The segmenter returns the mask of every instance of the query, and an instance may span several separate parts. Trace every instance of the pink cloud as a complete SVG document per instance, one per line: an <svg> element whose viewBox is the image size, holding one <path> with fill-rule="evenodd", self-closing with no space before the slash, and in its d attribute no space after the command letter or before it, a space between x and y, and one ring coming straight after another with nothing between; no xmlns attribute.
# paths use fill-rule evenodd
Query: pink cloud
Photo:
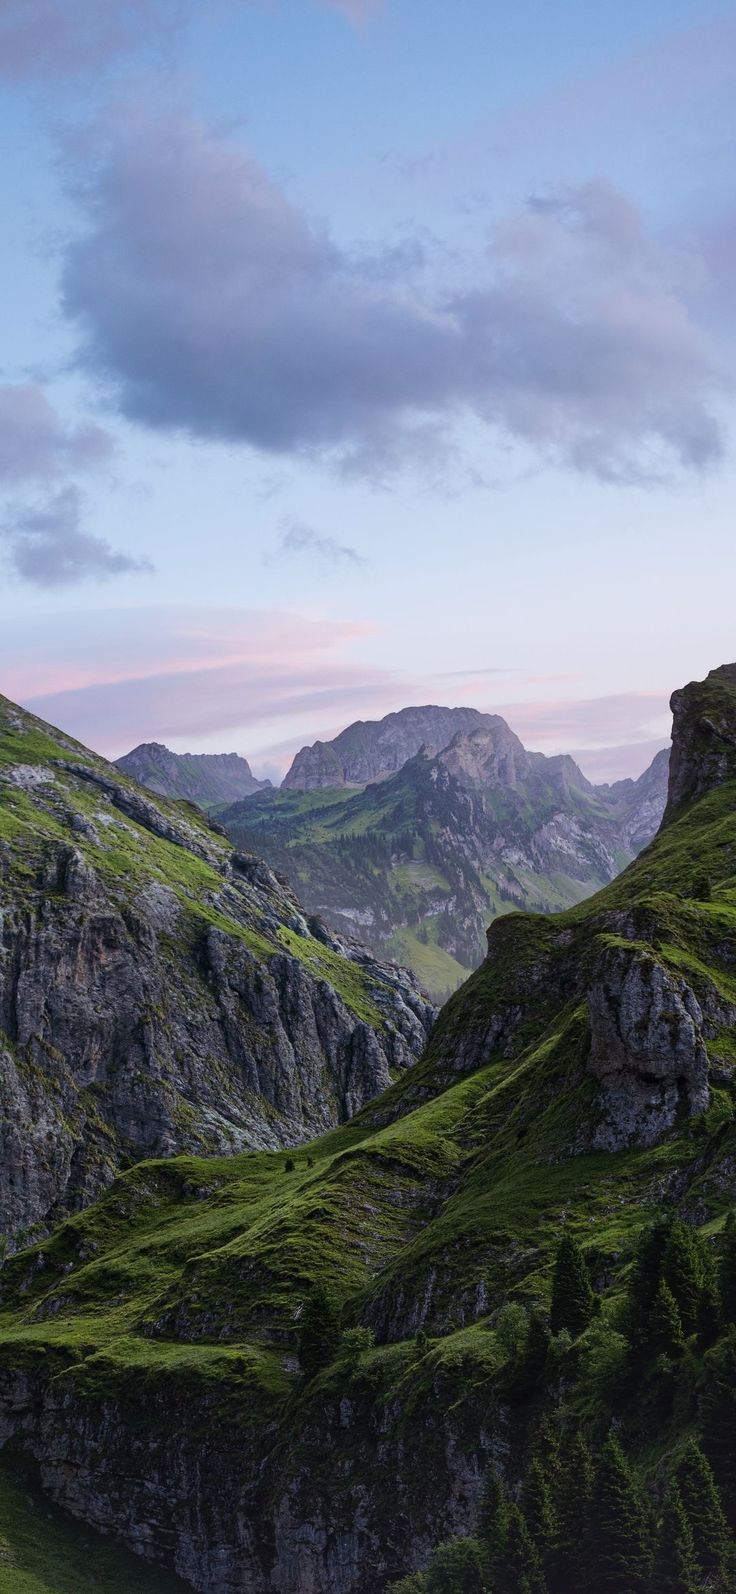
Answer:
<svg viewBox="0 0 736 1594"><path fill-rule="evenodd" d="M657 751L668 743L670 734L669 692L652 690L616 694L594 698L570 698L547 701L541 700L497 705L497 711L506 719L528 748L549 753L571 752L590 780L603 782L642 772Z"/></svg>
<svg viewBox="0 0 736 1594"><path fill-rule="evenodd" d="M351 650L377 630L369 625L277 612L231 607L170 607L113 610L7 621L0 636L0 691L102 752L115 757L142 740L161 740L194 750L241 750L276 777L304 742L330 739L355 719L375 718L413 703L433 701L456 706L469 700L482 710L501 714L528 747L550 753L571 751L587 775L598 782L640 772L670 736L666 692L652 690L589 698L562 697L501 703L491 694L504 671L458 672L458 677L412 676L356 659ZM516 677L515 690L551 689L566 677Z"/></svg>
<svg viewBox="0 0 736 1594"><path fill-rule="evenodd" d="M20 699L80 691L87 688L147 680L153 676L187 674L195 670L207 671L228 665L256 665L276 660L285 666L298 668L304 659L344 645L371 632L372 626L312 619L282 613L223 607L151 607L75 613L45 620L43 626L5 627L0 643L0 681L6 695Z"/></svg>
<svg viewBox="0 0 736 1594"><path fill-rule="evenodd" d="M637 778L649 765L657 753L668 744L666 738L659 737L626 745L598 748L570 749L572 756L588 779L595 784L612 783L624 778Z"/></svg>
<svg viewBox="0 0 736 1594"><path fill-rule="evenodd" d="M383 713L412 697L414 685L377 666L353 663L346 656L347 648L370 632L371 626L272 612L207 608L151 608L62 617L35 628L27 621L6 627L0 640L0 685L5 694L100 751L116 756L140 740L198 741L225 733L247 739L246 751L259 739L273 740L273 727L285 722L305 725L293 738L295 744L319 733L320 723L346 723L358 713Z"/></svg>

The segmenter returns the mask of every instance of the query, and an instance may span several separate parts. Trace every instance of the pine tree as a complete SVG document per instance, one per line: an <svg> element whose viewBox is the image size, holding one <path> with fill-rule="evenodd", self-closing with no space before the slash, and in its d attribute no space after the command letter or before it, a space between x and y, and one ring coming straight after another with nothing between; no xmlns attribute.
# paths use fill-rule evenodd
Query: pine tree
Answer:
<svg viewBox="0 0 736 1594"><path fill-rule="evenodd" d="M662 1262L662 1277L671 1290L678 1307L684 1333L688 1336L695 1332L698 1324L698 1310L703 1281L703 1271L698 1242L688 1227L678 1219L671 1224Z"/></svg>
<svg viewBox="0 0 736 1594"><path fill-rule="evenodd" d="M426 1575L426 1594L485 1594L485 1576L484 1559L481 1548L477 1541L469 1538L458 1538L438 1547L432 1555Z"/></svg>
<svg viewBox="0 0 736 1594"><path fill-rule="evenodd" d="M305 1376L310 1379L333 1359L337 1352L340 1340L340 1332L338 1315L332 1300L324 1285L318 1284L313 1287L303 1306L299 1332L299 1362Z"/></svg>
<svg viewBox="0 0 736 1594"><path fill-rule="evenodd" d="M677 1483L672 1482L664 1499L657 1540L652 1585L652 1594L697 1594L697 1566L694 1553L692 1531Z"/></svg>
<svg viewBox="0 0 736 1594"><path fill-rule="evenodd" d="M668 1284L662 1278L658 1286L654 1302L649 1315L647 1334L648 1349L653 1355L678 1356L684 1348L685 1342L680 1314L675 1298Z"/></svg>
<svg viewBox="0 0 736 1594"><path fill-rule="evenodd" d="M703 1423L703 1447L713 1470L727 1520L732 1529L736 1528L736 1447L733 1442L736 1431L736 1325L730 1325L725 1335L704 1357L705 1380L701 1403Z"/></svg>
<svg viewBox="0 0 736 1594"><path fill-rule="evenodd" d="M730 1558L730 1535L712 1469L703 1451L694 1439L689 1439L676 1472L676 1479L692 1533L694 1552L700 1573L719 1584L727 1575Z"/></svg>
<svg viewBox="0 0 736 1594"><path fill-rule="evenodd" d="M591 1507L591 1529L588 1541L589 1554L586 1569L591 1587L601 1594L636 1594L645 1589L651 1562L651 1536L647 1510L627 1459L617 1438L610 1434L603 1448L596 1474Z"/></svg>
<svg viewBox="0 0 736 1594"><path fill-rule="evenodd" d="M507 1528L508 1502L506 1488L500 1474L493 1466L489 1466L486 1472L481 1497L478 1521L478 1537L486 1548L490 1570L492 1577L503 1553Z"/></svg>
<svg viewBox="0 0 736 1594"><path fill-rule="evenodd" d="M724 1324L736 1323L736 1215L732 1209L727 1216L722 1237L719 1260L719 1288L721 1319Z"/></svg>
<svg viewBox="0 0 736 1594"><path fill-rule="evenodd" d="M572 1236L564 1235L558 1247L553 1280L550 1326L554 1336L566 1328L575 1339L588 1325L594 1313L595 1297L590 1282L587 1266L582 1252Z"/></svg>
<svg viewBox="0 0 736 1594"><path fill-rule="evenodd" d="M662 1273L662 1265L670 1227L667 1220L661 1219L643 1231L639 1238L629 1285L629 1304L632 1317L641 1322L646 1320L654 1300Z"/></svg>
<svg viewBox="0 0 736 1594"><path fill-rule="evenodd" d="M558 1524L550 1483L550 1473L539 1455L534 1455L525 1473L522 1490L522 1509L529 1532L539 1554L541 1562L545 1567L556 1547Z"/></svg>
<svg viewBox="0 0 736 1594"><path fill-rule="evenodd" d="M583 1434L579 1429L561 1449L554 1493L554 1502L558 1524L558 1536L557 1547L549 1580L552 1587L562 1594L573 1594L586 1586L583 1576L584 1548L587 1540L594 1481L594 1470L591 1452Z"/></svg>
<svg viewBox="0 0 736 1594"><path fill-rule="evenodd" d="M532 1455L540 1458L546 1468L555 1474L560 1462L560 1442L548 1415L544 1413L538 1424L533 1437L532 1446Z"/></svg>
<svg viewBox="0 0 736 1594"><path fill-rule="evenodd" d="M513 1504L508 1508L506 1534L503 1552L496 1571L496 1582L493 1594L546 1594L546 1585L540 1557L519 1505Z"/></svg>
<svg viewBox="0 0 736 1594"><path fill-rule="evenodd" d="M540 1380L544 1371L550 1346L550 1335L543 1317L539 1311L533 1310L530 1315L523 1354L516 1381L519 1392L525 1392L534 1388Z"/></svg>
<svg viewBox="0 0 736 1594"><path fill-rule="evenodd" d="M721 1315L720 1295L717 1276L710 1258L705 1271L698 1307L697 1336L698 1349L704 1350L710 1347L718 1337Z"/></svg>

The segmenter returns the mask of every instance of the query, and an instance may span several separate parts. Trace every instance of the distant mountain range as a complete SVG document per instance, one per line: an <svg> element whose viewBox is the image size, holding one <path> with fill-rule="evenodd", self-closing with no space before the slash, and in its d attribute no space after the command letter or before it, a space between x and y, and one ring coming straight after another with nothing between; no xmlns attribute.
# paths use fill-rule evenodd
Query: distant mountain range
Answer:
<svg viewBox="0 0 736 1594"><path fill-rule="evenodd" d="M255 779L246 759L235 753L209 754L174 753L161 743L142 743L115 762L122 772L135 779L158 795L192 801L206 810L217 804L233 802L271 787L271 781Z"/></svg>
<svg viewBox="0 0 736 1594"><path fill-rule="evenodd" d="M254 781L246 761L231 755L174 755L157 746L140 748L119 761L119 767L163 795L187 797L216 812L235 844L261 855L288 880L310 912L319 912L336 931L357 933L377 953L410 965L433 997L453 990L482 957L488 921L516 907L552 912L575 904L614 878L655 835L665 806L669 752L664 749L640 778L594 787L570 757L528 752L503 719L468 708L428 706L406 708L375 722L356 722L330 742L318 742L299 751L279 791ZM232 796L219 796L231 771L252 784Z"/></svg>
<svg viewBox="0 0 736 1594"><path fill-rule="evenodd" d="M79 746L0 700L0 1024L1 1174L11 1246L2 1267L0 1330L0 1591L236 1594L735 1594L736 1512L736 664L675 692L669 801L659 835L614 883L562 915L508 914L490 925L486 960L444 1007L417 1062L406 1068L426 1021L410 981L345 941L338 950L263 863L233 851L202 815L147 793ZM422 794L422 824L502 815L498 855L510 875L533 850L572 837L604 867L612 840L647 829L665 758L641 781L592 791L567 760L541 760L486 728L359 791L279 792L270 800L277 815L290 802L328 832L330 811L407 825L393 806ZM141 1571L101 1560L89 1527L139 1552ZM70 1563L56 1504L76 1516L90 1576ZM21 1198L41 1231L16 1233Z"/></svg>

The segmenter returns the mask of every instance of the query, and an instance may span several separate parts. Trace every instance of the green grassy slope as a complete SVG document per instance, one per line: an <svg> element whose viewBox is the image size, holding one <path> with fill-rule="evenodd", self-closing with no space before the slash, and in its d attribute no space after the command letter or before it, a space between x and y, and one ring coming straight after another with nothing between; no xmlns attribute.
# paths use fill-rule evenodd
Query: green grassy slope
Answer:
<svg viewBox="0 0 736 1594"><path fill-rule="evenodd" d="M364 971L277 920L286 917L283 901L253 892L236 917L222 901L222 871L233 853L228 837L213 830L195 804L145 794L159 815L191 843L192 850L168 840L128 814L111 812L110 821L91 839L77 829L74 844L126 907L134 908L140 888L155 882L170 889L183 909L192 938L210 923L245 942L253 952L267 958L284 949L313 964L319 976L329 979L358 1016L376 1018L370 995L370 983ZM70 844L69 815L74 814L94 827L100 808L100 791L92 782L88 786L70 766L78 765L103 778L111 777L125 790L135 794L138 784L73 740L21 711L0 696L0 771L29 768L47 777L26 787L9 783L0 789L0 843L7 842L7 888L14 903L23 897L24 881L30 898L51 842Z"/></svg>
<svg viewBox="0 0 736 1594"><path fill-rule="evenodd" d="M275 1517L286 1499L309 1521L354 1521L357 1488L366 1522L362 1563L350 1588L372 1594L450 1533L473 1523L473 1488L458 1502L455 1473L477 1481L495 1444L512 1485L519 1476L530 1429L544 1409L601 1441L614 1414L642 1477L655 1488L687 1432L700 1430L699 1390L707 1380L707 1362L693 1340L682 1363L679 1402L627 1386L621 1308L638 1236L664 1209L679 1213L713 1245L735 1197L736 1127L736 778L725 781L680 811L626 873L591 899L559 915L510 914L491 925L488 959L445 1007L424 1058L348 1125L294 1153L145 1163L123 1176L95 1206L64 1224L50 1240L8 1261L0 1277L0 1348L3 1364L94 1424L103 1404L113 1402L124 1426L162 1444L172 1410L187 1409L196 1435L198 1412L213 1407L247 1435L247 1465L257 1473L261 1518ZM591 991L605 986L618 959L627 970L642 965L673 1001L698 1002L710 1068L708 1099L694 1115L682 1094L672 1118L650 1143L635 1135L614 1149L595 1149L604 1112L600 1082L589 1073ZM548 1316L554 1258L562 1229L578 1238L602 1301L599 1315L577 1342L556 1340L534 1385L518 1390L510 1376L508 1305L518 1307L523 1338L533 1310ZM376 1345L336 1357L306 1385L296 1366L300 1313L315 1282L327 1283L347 1325L364 1324L375 1332ZM663 1009L675 1043L677 1014ZM736 727L736 684L728 701ZM379 1543L382 1572L370 1569Z"/></svg>
<svg viewBox="0 0 736 1594"><path fill-rule="evenodd" d="M420 755L390 779L357 790L282 791L256 796L221 812L233 841L261 853L290 880L310 909L323 913L336 928L350 922L374 948L387 947L389 954L409 963L426 991L443 998L460 984L482 956L484 929L489 920L518 906L548 912L573 904L602 884L607 875L592 857L583 867L584 879L564 873L564 869L535 866L531 855L522 862L535 832L560 809L560 791L538 780L532 796L524 791L474 791L463 787L444 771L437 782L433 763ZM600 803L572 790L563 803L572 821L597 825L615 853L615 823ZM498 836L519 850L513 867L498 849ZM631 858L627 852L617 857L620 868Z"/></svg>
<svg viewBox="0 0 736 1594"><path fill-rule="evenodd" d="M184 1594L187 1587L181 1580L150 1568L138 1557L84 1528L49 1503L23 1474L19 1474L7 1463L0 1466L0 1594L133 1594Z"/></svg>

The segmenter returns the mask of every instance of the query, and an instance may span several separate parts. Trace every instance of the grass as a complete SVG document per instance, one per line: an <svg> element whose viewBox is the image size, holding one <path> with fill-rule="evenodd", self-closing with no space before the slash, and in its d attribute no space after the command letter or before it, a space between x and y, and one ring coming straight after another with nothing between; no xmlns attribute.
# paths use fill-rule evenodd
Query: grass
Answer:
<svg viewBox="0 0 736 1594"><path fill-rule="evenodd" d="M189 1585L174 1577L148 1567L140 1558L92 1531L51 1505L21 1468L4 1461L0 1465L0 1594L132 1594L184 1594Z"/></svg>
<svg viewBox="0 0 736 1594"><path fill-rule="evenodd" d="M468 970L434 940L421 941L415 930L404 927L395 931L386 945L387 954L401 963L407 965L413 969L422 988L433 995L445 995L455 990L468 977Z"/></svg>
<svg viewBox="0 0 736 1594"><path fill-rule="evenodd" d="M493 922L488 960L446 1004L425 1057L351 1123L294 1152L144 1163L119 1178L100 1201L6 1264L0 1277L0 1350L5 1364L68 1393L71 1408L96 1416L107 1399L153 1434L179 1410L195 1428L207 1412L246 1429L256 1470L273 1453L327 1491L349 1471L352 1485L372 1464L366 1431L421 1445L425 1479L450 1419L480 1454L492 1421L499 1356L497 1313L506 1302L548 1303L552 1261L563 1225L578 1237L613 1304L620 1293L637 1233L664 1206L677 1205L716 1231L730 1202L736 1141L736 1092L727 1082L712 1090L709 1110L698 1119L679 1118L657 1146L591 1152L598 1110L596 1086L587 1073L590 986L611 950L648 957L698 992L736 1003L736 782L727 783L676 819L621 878L592 898L552 917L510 912ZM338 1360L305 1389L294 1370L300 1309L315 1281L328 1283L348 1323L371 1323L381 1342L350 1368ZM280 942L319 974L338 980L329 951L284 928ZM736 1055L735 1028L726 1007L707 1042L717 1058ZM350 1422L335 1419L326 1448L321 1416L332 1401L350 1405ZM413 1339L418 1302L426 1309L431 1344L420 1352ZM603 1413L592 1386L584 1393L593 1415ZM357 986L351 993L359 1011L367 996Z"/></svg>
<svg viewBox="0 0 736 1594"><path fill-rule="evenodd" d="M21 764L41 767L48 772L48 783L28 790L7 782L0 787L0 840L13 845L12 901L34 892L50 843L74 844L117 901L134 907L139 891L155 883L167 888L182 912L180 922L170 934L172 949L194 942L210 926L246 944L254 956L266 961L285 949L304 963L315 977L331 983L358 1020L382 1029L387 1018L380 1005L381 988L373 989L360 966L278 923L284 912L280 904L275 914L264 892L262 906L253 894L241 894L226 886L224 872L232 846L209 828L195 807L146 794L155 811L205 845L213 861L169 840L106 803L100 789L75 775L66 766L71 762L82 763L114 779L120 787L135 789L135 783L100 759L0 698L0 771ZM89 834L69 831L69 816L76 812L93 828Z"/></svg>

